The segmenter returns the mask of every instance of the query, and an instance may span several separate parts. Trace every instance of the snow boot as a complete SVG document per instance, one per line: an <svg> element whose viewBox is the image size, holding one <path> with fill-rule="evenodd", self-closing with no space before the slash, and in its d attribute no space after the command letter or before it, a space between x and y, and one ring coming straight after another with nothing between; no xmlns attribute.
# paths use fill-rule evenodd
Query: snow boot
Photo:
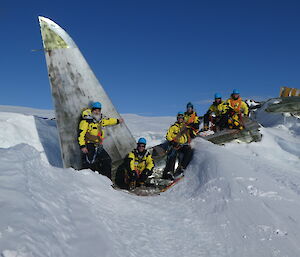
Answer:
<svg viewBox="0 0 300 257"><path fill-rule="evenodd" d="M174 176L174 179L178 178L184 175L184 169L180 166L179 165L175 172L173 178Z"/></svg>
<svg viewBox="0 0 300 257"><path fill-rule="evenodd" d="M136 187L136 181L132 181L134 182L130 182L129 185L129 191L131 191L135 189Z"/></svg>
<svg viewBox="0 0 300 257"><path fill-rule="evenodd" d="M163 175L162 179L170 180L174 180L174 177L172 173L168 172L168 173Z"/></svg>

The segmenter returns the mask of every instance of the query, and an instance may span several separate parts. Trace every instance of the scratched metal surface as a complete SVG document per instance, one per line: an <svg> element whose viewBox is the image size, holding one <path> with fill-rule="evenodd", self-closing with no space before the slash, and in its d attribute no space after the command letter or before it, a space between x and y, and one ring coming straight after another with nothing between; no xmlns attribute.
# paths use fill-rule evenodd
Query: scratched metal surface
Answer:
<svg viewBox="0 0 300 257"><path fill-rule="evenodd" d="M55 111L62 153L63 162L65 168L72 167L76 169L81 169L81 164L80 151L77 140L78 134L78 127L81 111L95 101L101 102L103 106L102 113L108 117L120 118L119 114L78 48L74 42L64 30L52 21L43 17L39 17L39 19L45 52L45 54ZM113 162L117 162L135 147L135 140L125 123L105 128L106 136L104 143L104 147L112 158Z"/></svg>

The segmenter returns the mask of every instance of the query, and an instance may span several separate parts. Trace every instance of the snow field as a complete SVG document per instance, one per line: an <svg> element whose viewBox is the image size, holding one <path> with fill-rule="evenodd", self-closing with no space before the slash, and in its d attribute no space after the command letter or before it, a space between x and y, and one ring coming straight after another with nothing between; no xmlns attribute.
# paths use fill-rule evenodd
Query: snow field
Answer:
<svg viewBox="0 0 300 257"><path fill-rule="evenodd" d="M194 158L187 170L185 178L168 191L158 196L140 197L112 189L111 183L107 178L87 170L78 172L71 169L62 169L56 131L55 122L21 114L0 112L0 125L5 134L0 136L0 252L3 257L75 256L179 256L226 256L230 257L251 256L299 256L300 252L299 216L300 206L299 122L293 118L284 119L277 123L278 117L270 116L262 111L257 117L267 116L266 120L272 121L262 129L263 139L261 143L241 144L231 143L224 146L218 146L199 138L192 141L195 152ZM175 120L171 117L148 117L126 114L124 118L136 138L145 137L150 147L162 141L167 129ZM22 107L14 109L22 114Z"/></svg>

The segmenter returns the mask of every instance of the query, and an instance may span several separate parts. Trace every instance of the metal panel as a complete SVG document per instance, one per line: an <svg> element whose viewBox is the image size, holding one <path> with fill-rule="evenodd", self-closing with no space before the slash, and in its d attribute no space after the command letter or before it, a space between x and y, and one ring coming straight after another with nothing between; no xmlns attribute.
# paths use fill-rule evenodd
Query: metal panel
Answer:
<svg viewBox="0 0 300 257"><path fill-rule="evenodd" d="M108 96L102 87L80 51L69 35L60 27L48 18L43 17L39 17L39 19L45 52L46 60L54 105L63 159L64 167L72 167L76 169L81 169L81 164L80 151L77 140L78 134L78 125L80 118L81 111L85 108L89 106L91 102L97 101L101 102L103 107L102 112L105 116L116 118L120 118L119 114L116 110ZM110 155L114 163L120 161L130 151L135 147L135 140L127 127L124 123L114 126L105 128L106 136L104 143L104 147Z"/></svg>

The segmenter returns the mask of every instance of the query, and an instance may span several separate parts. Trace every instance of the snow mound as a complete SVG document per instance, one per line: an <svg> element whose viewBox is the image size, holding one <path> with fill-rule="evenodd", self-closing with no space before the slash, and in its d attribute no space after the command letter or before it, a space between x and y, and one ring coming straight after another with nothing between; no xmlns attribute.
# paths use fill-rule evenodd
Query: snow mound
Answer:
<svg viewBox="0 0 300 257"><path fill-rule="evenodd" d="M12 106L0 105L0 112L18 113L21 114L32 116L36 116L45 118L52 119L55 117L54 111L52 110L45 110L37 109L26 107Z"/></svg>
<svg viewBox="0 0 300 257"><path fill-rule="evenodd" d="M40 152L43 160L50 163L52 166L62 167L62 163L56 124L54 120L50 120L43 118L35 116L18 113L6 112L1 112L0 119L0 127L1 131L0 138L0 147L5 148L11 147L22 143L30 145Z"/></svg>
<svg viewBox="0 0 300 257"><path fill-rule="evenodd" d="M135 256L170 256L209 257L298 256L300 251L300 215L300 136L296 132L299 124L294 119L270 118L269 114L262 111L256 115L262 121L270 119L269 126L262 128L263 138L261 142L248 144L229 143L224 146L218 146L199 138L195 139L192 145L195 150L194 158L185 173L185 178L172 188L159 196L141 197L113 189L109 180L105 177L87 170L78 171L61 168L61 163L55 121L17 113L0 112L0 125L4 134L0 136L0 202L1 206L0 219L0 253L3 257L88 256L130 257ZM168 128L175 120L170 117L147 117L128 114L122 116L136 137L146 137L150 146L162 141Z"/></svg>

